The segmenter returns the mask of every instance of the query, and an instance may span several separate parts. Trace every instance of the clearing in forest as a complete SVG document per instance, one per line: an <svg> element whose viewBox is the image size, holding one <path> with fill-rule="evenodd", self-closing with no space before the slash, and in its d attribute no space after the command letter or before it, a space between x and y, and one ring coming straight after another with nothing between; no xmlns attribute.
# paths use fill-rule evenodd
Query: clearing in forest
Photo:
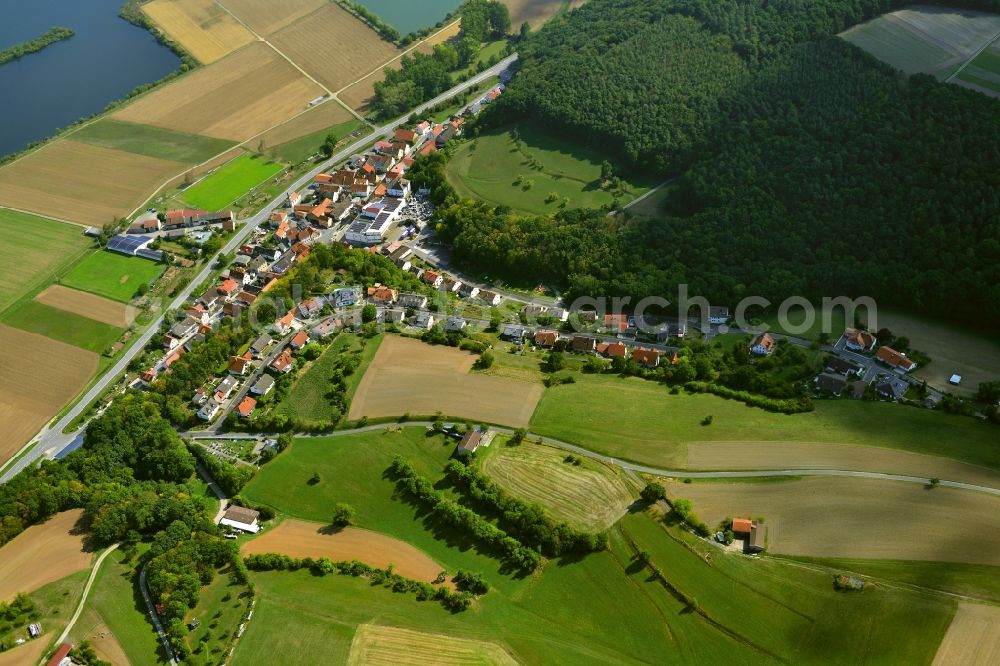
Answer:
<svg viewBox="0 0 1000 666"><path fill-rule="evenodd" d="M1000 497L983 493L940 487L931 489L916 483L840 477L812 477L799 480L763 482L717 482L668 485L668 495L691 500L695 514L713 527L727 517L765 517L769 552L816 557L934 561L1000 566Z"/></svg>
<svg viewBox="0 0 1000 666"><path fill-rule="evenodd" d="M397 627L380 626L373 624L358 625L351 647L348 666L462 666L470 664L504 666L515 666L519 663L501 646L490 642L456 638L452 636L431 634Z"/></svg>
<svg viewBox="0 0 1000 666"><path fill-rule="evenodd" d="M960 664L964 666L990 666L1000 663L1000 607L960 602L958 609L940 646L933 662L933 666L948 666Z"/></svg>
<svg viewBox="0 0 1000 666"><path fill-rule="evenodd" d="M390 335L385 338L360 384L350 408L349 418L399 416L408 413L416 415L432 415L438 412L450 416L519 427L526 427L542 393L542 385L505 378L470 373L477 356L451 347L430 345L416 340Z"/></svg>
<svg viewBox="0 0 1000 666"><path fill-rule="evenodd" d="M89 567L91 560L91 552L86 546L83 530L80 525L83 514L83 510L75 509L57 514L44 523L30 527L0 548L0 602L7 602L21 592L27 593Z"/></svg>
<svg viewBox="0 0 1000 666"><path fill-rule="evenodd" d="M155 0L142 6L143 11L168 35L199 61L205 64L211 63L254 40L254 36L226 11L212 0Z"/></svg>
<svg viewBox="0 0 1000 666"><path fill-rule="evenodd" d="M316 559L324 556L334 561L346 561L357 560L374 567L383 568L393 565L393 570L405 577L426 582L433 582L444 567L410 544L380 533L352 527L337 530L328 525L290 519L286 519L277 527L246 543L242 549L244 555L263 553L277 553L299 558L309 557Z"/></svg>
<svg viewBox="0 0 1000 666"><path fill-rule="evenodd" d="M524 443L519 446L500 446L481 459L481 469L496 482L517 497L541 505L554 519L567 522L575 527L592 531L603 531L615 523L626 511L633 498L628 489L615 470L595 461L584 459L579 466L568 460L566 452L552 447Z"/></svg>

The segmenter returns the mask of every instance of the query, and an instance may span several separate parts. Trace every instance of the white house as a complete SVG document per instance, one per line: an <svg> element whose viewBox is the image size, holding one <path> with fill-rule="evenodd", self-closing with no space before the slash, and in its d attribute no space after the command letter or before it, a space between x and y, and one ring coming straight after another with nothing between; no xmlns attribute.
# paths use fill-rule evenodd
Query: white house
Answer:
<svg viewBox="0 0 1000 666"><path fill-rule="evenodd" d="M203 420L210 421L217 415L221 407L220 402L213 397L205 402L199 410L197 416Z"/></svg>

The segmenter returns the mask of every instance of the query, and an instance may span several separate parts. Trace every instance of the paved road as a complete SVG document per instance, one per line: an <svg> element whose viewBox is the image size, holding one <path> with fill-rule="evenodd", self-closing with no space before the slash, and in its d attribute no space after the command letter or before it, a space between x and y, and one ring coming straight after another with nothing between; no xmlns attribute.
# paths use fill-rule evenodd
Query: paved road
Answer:
<svg viewBox="0 0 1000 666"><path fill-rule="evenodd" d="M576 445L553 438L540 436L529 432L526 438L534 441L541 440L546 444L619 467L627 471L672 477L709 479L722 478L742 478L820 476L852 477L906 482L927 485L929 480L925 477L838 469L796 469L725 471L698 471L665 469L626 461L594 452ZM396 422L375 424L362 427L315 434L301 434L296 437L336 437L403 427L431 427L434 423L427 421L410 421L403 423ZM181 434L191 439L241 439L274 438L278 434L246 433L211 434L193 431ZM1000 487L991 487L957 481L941 480L939 486L987 493L1000 497ZM493 430L506 435L513 434L513 429L491 426Z"/></svg>
<svg viewBox="0 0 1000 666"><path fill-rule="evenodd" d="M397 126L405 122L410 115L418 114L500 73L519 57L515 53L479 74L456 86L389 123L377 128L374 133L351 144L300 178L253 217L245 221L242 227L222 249L221 253L228 253L239 247L254 229L269 219L271 211L284 206L288 192L302 189L311 183L316 174L330 169L353 155L366 149L379 140L393 134ZM52 427L45 427L23 450L29 450L20 460L4 469L0 482L6 481L44 456L51 458L73 443L79 431L68 434L62 432L124 372L133 358L140 354L147 343L159 330L163 321L162 315L148 327L114 365L82 397L71 410ZM195 288L219 271L210 262L168 306L167 310L178 310L191 296Z"/></svg>
<svg viewBox="0 0 1000 666"><path fill-rule="evenodd" d="M57 645L65 642L82 612L90 591L101 565L106 557L112 552L118 548L118 544L113 544L104 551L95 562L85 587L79 603L67 626L56 642Z"/></svg>
<svg viewBox="0 0 1000 666"><path fill-rule="evenodd" d="M177 661L175 658L167 636L163 628L150 596L146 579L148 563L143 565L140 574L140 589L147 607L151 619L162 643L171 666L177 666Z"/></svg>

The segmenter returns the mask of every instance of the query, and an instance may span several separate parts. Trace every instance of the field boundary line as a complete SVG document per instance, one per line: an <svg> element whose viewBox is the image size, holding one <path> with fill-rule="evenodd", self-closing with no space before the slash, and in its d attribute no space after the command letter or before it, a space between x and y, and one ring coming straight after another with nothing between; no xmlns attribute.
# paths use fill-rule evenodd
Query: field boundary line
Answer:
<svg viewBox="0 0 1000 666"><path fill-rule="evenodd" d="M61 223L68 224L77 227L88 228L95 225L85 225L85 224L52 216L47 214L34 212L32 211L4 205L0 205L0 209L10 210L16 212L30 215Z"/></svg>
<svg viewBox="0 0 1000 666"><path fill-rule="evenodd" d="M64 643L81 615L93 584L99 571L101 565L106 557L118 548L119 544L115 543L108 547L98 558L94 564L78 605L67 626L59 637L56 642L58 644Z"/></svg>
<svg viewBox="0 0 1000 666"><path fill-rule="evenodd" d="M949 83L955 78L973 61L983 52L989 48L1000 39L1000 30L995 35L980 48L976 51L954 72L944 81Z"/></svg>

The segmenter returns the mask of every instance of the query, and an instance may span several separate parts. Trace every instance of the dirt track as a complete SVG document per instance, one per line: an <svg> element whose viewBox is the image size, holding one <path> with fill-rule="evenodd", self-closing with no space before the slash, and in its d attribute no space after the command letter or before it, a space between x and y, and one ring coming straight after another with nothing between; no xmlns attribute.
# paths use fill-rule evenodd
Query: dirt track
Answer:
<svg viewBox="0 0 1000 666"><path fill-rule="evenodd" d="M399 575L431 583L444 568L422 552L407 543L379 533L356 528L347 528L335 533L328 531L329 526L308 522L289 519L282 522L279 526L248 542L242 548L243 554L278 553L296 557L327 557L333 560L358 560L375 567L384 568L391 564Z"/></svg>
<svg viewBox="0 0 1000 666"><path fill-rule="evenodd" d="M0 602L8 601L21 592L29 592L89 567L91 562L91 552L85 549L84 536L76 527L83 514L82 510L72 510L57 514L43 524L30 527L0 549Z"/></svg>
<svg viewBox="0 0 1000 666"><path fill-rule="evenodd" d="M134 307L99 296L59 285L52 285L36 296L34 300L45 305L73 313L120 328L126 328L131 324L138 312Z"/></svg>
<svg viewBox="0 0 1000 666"><path fill-rule="evenodd" d="M933 666L993 666L1000 663L1000 608L976 604L962 603L959 607L933 661Z"/></svg>
<svg viewBox="0 0 1000 666"><path fill-rule="evenodd" d="M446 415L526 428L544 389L540 384L469 373L477 356L449 347L429 345L416 340L390 335L383 340L352 401L349 418L399 416L408 413L416 415L430 415L440 412Z"/></svg>
<svg viewBox="0 0 1000 666"><path fill-rule="evenodd" d="M932 477L1000 488L1000 472L995 471L945 458L878 447L867 447L858 445L792 442L696 442L688 445L687 467L693 470L827 469L838 469Z"/></svg>
<svg viewBox="0 0 1000 666"><path fill-rule="evenodd" d="M1000 566L1000 499L983 493L945 488L926 489L918 484L864 479L832 477L777 482L668 484L669 497L691 499L695 513L713 527L726 517L765 517L769 550L776 553L836 558L862 558L960 562Z"/></svg>

